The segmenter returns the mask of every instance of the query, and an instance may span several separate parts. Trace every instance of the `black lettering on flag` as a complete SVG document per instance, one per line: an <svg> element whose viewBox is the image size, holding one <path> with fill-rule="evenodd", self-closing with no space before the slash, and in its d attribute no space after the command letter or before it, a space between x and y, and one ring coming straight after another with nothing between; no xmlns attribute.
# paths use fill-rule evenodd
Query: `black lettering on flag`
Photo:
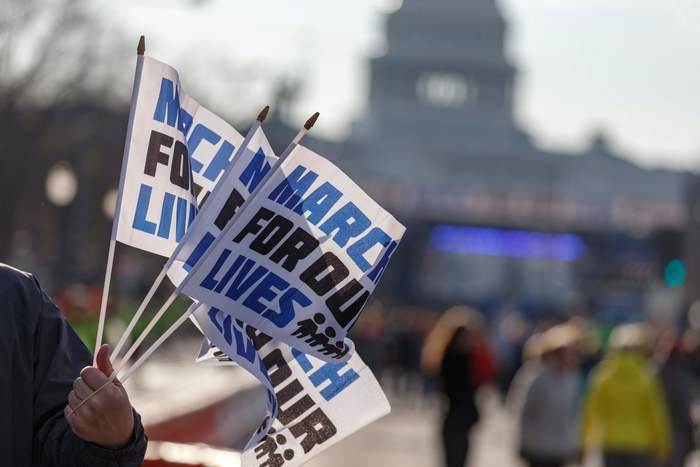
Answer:
<svg viewBox="0 0 700 467"><path fill-rule="evenodd" d="M290 232L294 225L293 222L285 218L278 214L272 219L250 244L250 248L262 255L266 255Z"/></svg>
<svg viewBox="0 0 700 467"><path fill-rule="evenodd" d="M266 365L270 379L274 387L276 387L292 375L292 373L280 349L276 349L266 355L262 362ZM274 370L274 372L272 368L278 368Z"/></svg>
<svg viewBox="0 0 700 467"><path fill-rule="evenodd" d="M290 432L298 441L301 436L305 437L300 443L305 453L307 453L316 445L320 445L332 437L337 433L337 429L332 422L319 407L301 421L290 428Z"/></svg>
<svg viewBox="0 0 700 467"><path fill-rule="evenodd" d="M277 416L278 420L285 425L289 424L302 415L314 406L314 401L307 393L305 395L286 409L282 409L282 406L287 404L293 397L303 391L303 387L299 381L295 379L277 393L278 405L279 407Z"/></svg>
<svg viewBox="0 0 700 467"><path fill-rule="evenodd" d="M331 290L338 287L341 282L349 275L349 270L333 252L327 252L307 268L300 276L300 280L310 287L318 296L323 296ZM331 270L322 276L321 275L330 269Z"/></svg>
<svg viewBox="0 0 700 467"><path fill-rule="evenodd" d="M192 182L193 192L194 198L198 199L200 194L203 189L203 187L193 181ZM208 198L209 192L207 192L204 197L199 204L200 209L204 204L207 198Z"/></svg>
<svg viewBox="0 0 700 467"><path fill-rule="evenodd" d="M339 324L344 328L351 324L361 311L370 294L370 291L365 291L349 305L342 309L344 305L365 288L356 280L352 279L350 282L337 291L326 300L327 306L336 319Z"/></svg>
<svg viewBox="0 0 700 467"><path fill-rule="evenodd" d="M215 220L215 224L220 230L224 230L225 227L230 220L235 214L238 208L243 204L244 200L241 194L235 189L233 189L220 212Z"/></svg>
<svg viewBox="0 0 700 467"><path fill-rule="evenodd" d="M318 247L320 242L310 234L301 228L297 228L279 247L270 257L270 260L279 264L283 259L282 267L290 272L294 270L299 261L307 257Z"/></svg>
<svg viewBox="0 0 700 467"><path fill-rule="evenodd" d="M187 146L180 141L175 141L175 144L173 152L173 157L171 167L170 182L186 190L189 190L190 177L191 171Z"/></svg>
<svg viewBox="0 0 700 467"><path fill-rule="evenodd" d="M162 146L169 148L171 148L174 140L169 136L153 130L151 133L148 145L144 170L144 174L155 177L157 165L159 163L167 166L169 162L169 155L161 151Z"/></svg>
<svg viewBox="0 0 700 467"><path fill-rule="evenodd" d="M271 434L267 436L255 447L256 459L260 461L259 467L280 467L284 466L285 462L294 458L294 451L291 449L285 449L283 454L278 454L277 450L285 445L287 441L285 436L281 434L273 435L274 431L272 428L270 431Z"/></svg>
<svg viewBox="0 0 700 467"><path fill-rule="evenodd" d="M272 211L265 208L260 208L258 212L254 215L248 223L239 233L233 240L235 243L239 243L249 234L257 234L261 230L262 226L258 222L262 220L268 221L274 217L275 213Z"/></svg>
<svg viewBox="0 0 700 467"><path fill-rule="evenodd" d="M297 328L292 334L292 336L297 337L304 340L317 334L319 326L323 324L326 320L325 316L320 313L316 313L313 317L313 319L308 319L302 320L297 323Z"/></svg>

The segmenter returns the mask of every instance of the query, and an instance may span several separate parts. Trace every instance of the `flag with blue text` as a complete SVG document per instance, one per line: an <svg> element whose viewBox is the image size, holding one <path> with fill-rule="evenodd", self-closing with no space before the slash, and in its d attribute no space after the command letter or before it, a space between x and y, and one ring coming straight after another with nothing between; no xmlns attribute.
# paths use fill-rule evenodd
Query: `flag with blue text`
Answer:
<svg viewBox="0 0 700 467"><path fill-rule="evenodd" d="M233 317L301 351L326 361L344 361L352 355L352 343L346 336L383 273L405 230L401 224L367 195L346 175L326 159L299 144L264 183L259 192L226 228L181 284L181 292L209 306L231 313Z"/></svg>
<svg viewBox="0 0 700 467"><path fill-rule="evenodd" d="M242 136L222 119L201 106L183 90L178 73L174 68L150 57L144 57L142 72L136 91L135 109L127 149L115 221L117 225L116 238L119 242L166 257L170 256L195 217L198 203L205 199L229 164L234 153L243 140Z"/></svg>
<svg viewBox="0 0 700 467"><path fill-rule="evenodd" d="M250 195L270 171L277 158L260 124L256 122L246 146L225 169L215 187L211 190L197 215L196 221L192 224L175 253L167 275L176 286L181 283L200 257L204 255L207 250Z"/></svg>

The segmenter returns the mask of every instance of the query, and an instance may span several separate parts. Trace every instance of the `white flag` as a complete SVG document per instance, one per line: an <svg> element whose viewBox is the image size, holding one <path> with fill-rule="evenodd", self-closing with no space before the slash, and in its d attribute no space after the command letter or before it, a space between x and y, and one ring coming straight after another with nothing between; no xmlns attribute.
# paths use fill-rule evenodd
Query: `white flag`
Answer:
<svg viewBox="0 0 700 467"><path fill-rule="evenodd" d="M301 351L327 361L341 361L350 357L352 342L345 337L375 287L405 231L404 227L367 195L340 170L324 158L302 146L296 146L275 172L271 174L258 193L229 225L181 285L181 292L209 306L229 312L232 316Z"/></svg>
<svg viewBox="0 0 700 467"><path fill-rule="evenodd" d="M204 254L232 218L244 202L269 172L277 158L260 124L256 122L246 148L230 163L209 195L198 214L196 220L183 238L172 259L167 275L176 286L181 283L200 257Z"/></svg>
<svg viewBox="0 0 700 467"><path fill-rule="evenodd" d="M117 241L149 252L169 257L195 217L197 200L202 200L213 188L244 138L228 124L190 98L182 88L177 71L168 65L149 57L143 57L143 66L136 96L134 114L120 186L118 209L115 215Z"/></svg>
<svg viewBox="0 0 700 467"><path fill-rule="evenodd" d="M277 414L271 429L267 418L243 451L242 467L292 467L299 466L366 425L390 412L390 406L382 390L371 371L354 351L349 361L338 363L328 363L294 350L287 345L273 340L268 336L233 319L230 314L198 311L194 315L203 332L226 354L235 362L250 370L250 361L240 349L254 348L262 357L264 376L260 367L253 367L251 372L274 397Z"/></svg>

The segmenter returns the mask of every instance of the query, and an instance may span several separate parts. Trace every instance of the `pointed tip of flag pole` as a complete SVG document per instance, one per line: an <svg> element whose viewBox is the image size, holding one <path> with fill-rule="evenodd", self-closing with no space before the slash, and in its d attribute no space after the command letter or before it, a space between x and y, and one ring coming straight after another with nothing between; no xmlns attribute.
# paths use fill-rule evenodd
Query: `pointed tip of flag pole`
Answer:
<svg viewBox="0 0 700 467"><path fill-rule="evenodd" d="M316 112L307 120L304 126L304 127L307 131L311 129L315 124L321 113L317 112Z"/></svg>
<svg viewBox="0 0 700 467"><path fill-rule="evenodd" d="M144 55L145 51L145 36L143 35L141 35L138 43L137 50L137 54L140 55Z"/></svg>
<svg viewBox="0 0 700 467"><path fill-rule="evenodd" d="M268 115L270 109L270 105L266 105L260 112L257 117L257 121L261 123L264 122Z"/></svg>

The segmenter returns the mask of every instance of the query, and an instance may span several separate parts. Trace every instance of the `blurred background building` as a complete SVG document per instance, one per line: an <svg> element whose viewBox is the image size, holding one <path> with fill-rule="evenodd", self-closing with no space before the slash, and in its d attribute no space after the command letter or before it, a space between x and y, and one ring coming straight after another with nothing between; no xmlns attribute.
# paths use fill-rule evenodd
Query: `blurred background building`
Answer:
<svg viewBox="0 0 700 467"><path fill-rule="evenodd" d="M556 153L539 149L514 118L513 90L518 71L503 52L508 26L495 0L421 2L408 0L386 18L386 51L370 62L369 107L345 142L315 140L308 144L331 157L408 225L408 233L380 292L387 300L438 307L464 301L488 310L510 304L534 313L555 308L583 308L614 314L638 313L659 297L672 309L679 308L687 269L693 279L693 242L683 242L693 196L691 173L640 167L612 149L603 130L592 137L589 147L581 153ZM83 70L73 72L81 79L70 84L81 97L45 107L30 104L37 90L28 86L5 90L5 131L20 138L5 139L7 161L3 174L3 199L8 199L0 232L0 258L44 274L55 288L77 283L99 284L106 244L125 124L126 106L96 97L100 90L84 93L91 79ZM280 80L273 95L278 112L269 124L272 142L281 147L294 131L282 117L299 95L299 82ZM55 200L48 189L51 183L70 191L69 198ZM144 257L127 253L121 264L127 270ZM136 268L147 282L153 269ZM49 65L37 61L40 76ZM58 167L59 178L48 176Z"/></svg>
<svg viewBox="0 0 700 467"><path fill-rule="evenodd" d="M682 237L686 222L686 173L642 168L611 149L602 130L583 153L555 153L538 150L513 117L513 85L518 71L506 58L504 48L507 26L495 0L421 2L407 0L399 10L387 18L387 54L372 61L369 115L357 124L339 164L345 164L379 200L408 222L408 234L392 271L402 299L436 306L465 301L487 309L509 303L535 312L545 309L580 306L608 313L634 313L644 308L651 284L679 285L664 280L664 270L672 260L682 258Z"/></svg>

